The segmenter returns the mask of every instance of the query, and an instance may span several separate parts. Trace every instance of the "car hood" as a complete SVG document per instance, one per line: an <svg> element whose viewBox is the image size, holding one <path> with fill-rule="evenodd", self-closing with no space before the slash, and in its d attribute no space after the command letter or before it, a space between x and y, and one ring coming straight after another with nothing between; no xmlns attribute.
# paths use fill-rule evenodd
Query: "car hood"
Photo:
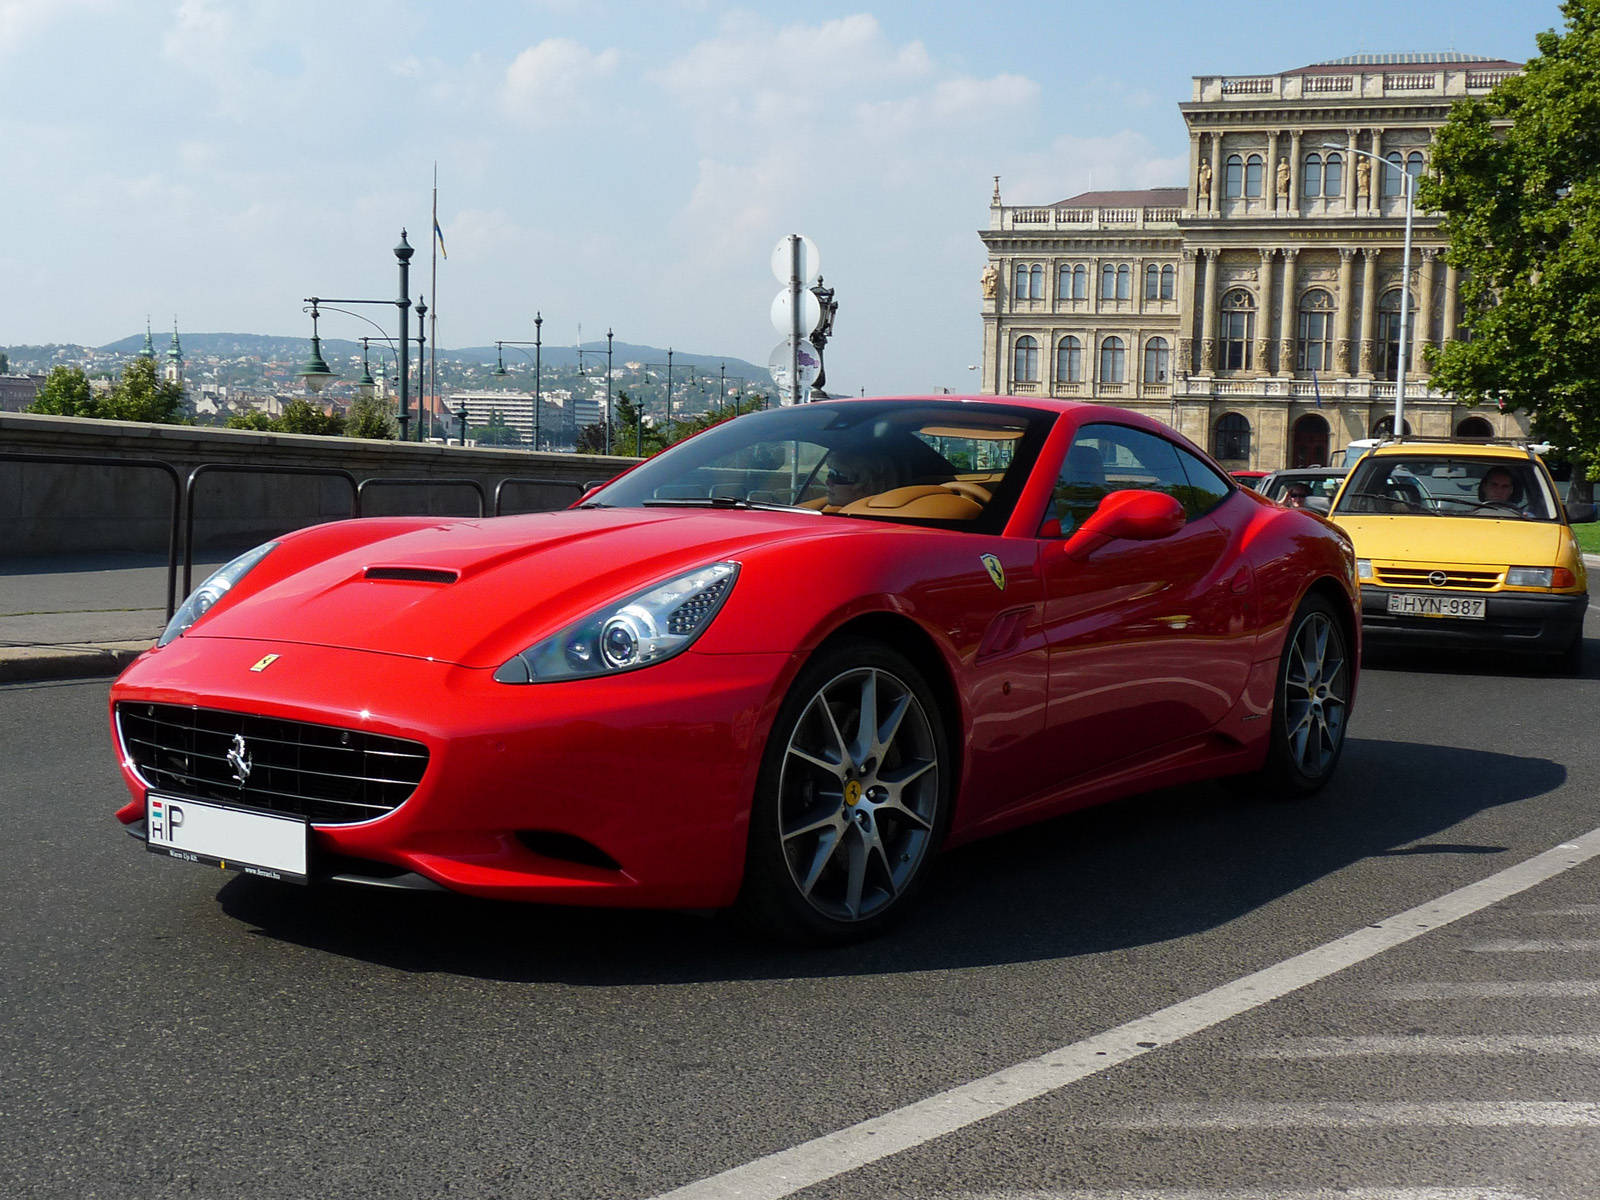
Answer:
<svg viewBox="0 0 1600 1200"><path fill-rule="evenodd" d="M318 531L332 546L310 563L220 606L194 626L185 637L230 638L323 645L432 659L472 667L496 667L517 652L596 610L683 572L793 539L834 536L855 524L807 513L748 511L594 509L472 521L432 522L374 541L351 529L346 549L334 528ZM292 540L276 553L294 555Z"/></svg>
<svg viewBox="0 0 1600 1200"><path fill-rule="evenodd" d="M1381 562L1500 567L1515 565L1541 566L1555 563L1568 534L1560 523L1512 519L1395 515L1357 515L1335 514L1331 519L1350 534L1358 557Z"/></svg>

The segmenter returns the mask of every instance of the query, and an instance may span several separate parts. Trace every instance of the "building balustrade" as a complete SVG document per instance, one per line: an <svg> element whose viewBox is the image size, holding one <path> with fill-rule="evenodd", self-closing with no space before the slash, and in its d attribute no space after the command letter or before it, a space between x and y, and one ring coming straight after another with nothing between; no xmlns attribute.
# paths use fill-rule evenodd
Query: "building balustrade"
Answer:
<svg viewBox="0 0 1600 1200"><path fill-rule="evenodd" d="M1036 207L1024 208L1001 207L996 211L992 209L991 228L1002 229L1036 227L1042 230L1060 229L1087 230L1110 228L1148 228L1161 227L1175 229L1182 210L1175 207L1040 208Z"/></svg>

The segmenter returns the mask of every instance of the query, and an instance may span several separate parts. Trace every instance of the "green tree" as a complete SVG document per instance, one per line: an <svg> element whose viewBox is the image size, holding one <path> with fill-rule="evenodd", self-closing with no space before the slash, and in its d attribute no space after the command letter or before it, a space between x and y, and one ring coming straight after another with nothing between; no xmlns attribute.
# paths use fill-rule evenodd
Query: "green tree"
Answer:
<svg viewBox="0 0 1600 1200"><path fill-rule="evenodd" d="M643 453L638 449L639 408L626 391L618 391L615 401L612 446L614 455L629 457L647 457L659 452L668 444L659 430L646 423L643 429ZM598 445L596 449L588 449L583 435L578 439L581 452L598 453L603 452L603 427L590 426L600 432L598 444L589 438L588 445Z"/></svg>
<svg viewBox="0 0 1600 1200"><path fill-rule="evenodd" d="M184 413L185 402L180 384L159 379L156 365L151 359L135 358L124 367L121 379L114 384L102 404L100 416L118 420L170 424L190 424Z"/></svg>
<svg viewBox="0 0 1600 1200"><path fill-rule="evenodd" d="M89 383L83 371L76 367L57 366L51 370L32 403L24 410L31 413L62 416L97 417L102 415L100 401L93 394Z"/></svg>
<svg viewBox="0 0 1600 1200"><path fill-rule="evenodd" d="M285 405L283 412L276 425L282 432L328 436L340 436L344 433L345 419L343 415L336 413L329 415L319 406L314 405L304 398L295 398Z"/></svg>
<svg viewBox="0 0 1600 1200"><path fill-rule="evenodd" d="M521 434L506 422L504 416L496 409L491 409L486 425L475 427L469 427L469 437L484 446L513 446L521 444Z"/></svg>
<svg viewBox="0 0 1600 1200"><path fill-rule="evenodd" d="M1447 260L1462 271L1460 294L1467 337L1427 351L1434 383L1470 404L1488 402L1531 411L1534 431L1575 463L1575 498L1589 499L1590 481L1600 477L1600 0L1568 0L1562 6L1566 29L1538 34L1539 55L1527 62L1525 74L1508 79L1484 98L1459 101L1432 143L1433 176L1419 181L1418 206L1440 212L1450 242Z"/></svg>
<svg viewBox="0 0 1600 1200"><path fill-rule="evenodd" d="M225 428L244 429L271 432L279 430L276 419L260 409L254 409L241 413L232 414L225 420Z"/></svg>
<svg viewBox="0 0 1600 1200"><path fill-rule="evenodd" d="M0 374L9 374L9 359L7 353L0 351Z"/></svg>
<svg viewBox="0 0 1600 1200"><path fill-rule="evenodd" d="M348 408L344 433L348 437L386 440L394 440L397 435L398 425L393 405L389 401L374 397L358 397Z"/></svg>

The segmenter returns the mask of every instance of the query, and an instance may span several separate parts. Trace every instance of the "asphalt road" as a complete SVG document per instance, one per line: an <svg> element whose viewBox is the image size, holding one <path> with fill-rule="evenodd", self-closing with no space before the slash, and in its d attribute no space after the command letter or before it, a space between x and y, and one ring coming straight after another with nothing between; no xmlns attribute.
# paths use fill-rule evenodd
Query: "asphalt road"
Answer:
<svg viewBox="0 0 1600 1200"><path fill-rule="evenodd" d="M442 896L293 888L154 857L122 833L110 814L124 799L106 736L105 681L0 687L0 1141L0 1196L626 1197L733 1195L704 1180L754 1161L762 1195L789 1194L759 1160L1129 1023L1491 876L1600 827L1600 757L1591 727L1600 696L1600 642L1591 641L1587 678L1562 680L1472 655L1386 660L1367 669L1338 782L1312 803L1266 803L1211 785L1151 794L950 854L918 913L888 937L853 949L806 953L767 945L707 916L511 907ZM800 1197L1215 1198L1234 1200L1593 1200L1600 1183L1600 856L1275 999L944 1135L809 1184Z"/></svg>

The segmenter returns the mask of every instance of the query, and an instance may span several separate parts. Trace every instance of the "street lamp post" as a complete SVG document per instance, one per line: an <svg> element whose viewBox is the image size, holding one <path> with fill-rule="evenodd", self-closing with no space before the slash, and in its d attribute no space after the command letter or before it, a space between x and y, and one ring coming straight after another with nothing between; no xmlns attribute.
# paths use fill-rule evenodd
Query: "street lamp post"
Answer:
<svg viewBox="0 0 1600 1200"><path fill-rule="evenodd" d="M607 340L607 366L605 428L605 452L608 456L612 454L613 398L612 394L613 384L613 330L608 325Z"/></svg>
<svg viewBox="0 0 1600 1200"><path fill-rule="evenodd" d="M1381 168L1395 169L1399 174L1406 206L1401 287L1401 304L1396 388L1392 435L1398 440L1404 434L1404 407L1409 347L1408 327L1410 316L1409 302L1413 215L1414 211L1414 179L1403 165L1398 165L1374 153L1335 143L1324 143L1324 148L1339 150L1371 159L1380 165L1378 180L1382 179Z"/></svg>
<svg viewBox="0 0 1600 1200"><path fill-rule="evenodd" d="M493 374L501 379L508 375L503 362L503 348L509 346L535 366L536 374L536 381L534 405L534 421L535 451L540 450L540 434L539 403L537 377L539 373L540 364L537 357L529 354L519 347L531 345L538 349L538 342L514 341L496 341L497 355L497 366Z"/></svg>
<svg viewBox="0 0 1600 1200"><path fill-rule="evenodd" d="M419 369L417 408L418 442L424 442L429 431L426 424L428 418L425 413L426 393L424 367L426 360L425 344L426 340L425 327L425 317L428 310L423 298L420 294L415 310L418 323L417 328L418 359Z"/></svg>

